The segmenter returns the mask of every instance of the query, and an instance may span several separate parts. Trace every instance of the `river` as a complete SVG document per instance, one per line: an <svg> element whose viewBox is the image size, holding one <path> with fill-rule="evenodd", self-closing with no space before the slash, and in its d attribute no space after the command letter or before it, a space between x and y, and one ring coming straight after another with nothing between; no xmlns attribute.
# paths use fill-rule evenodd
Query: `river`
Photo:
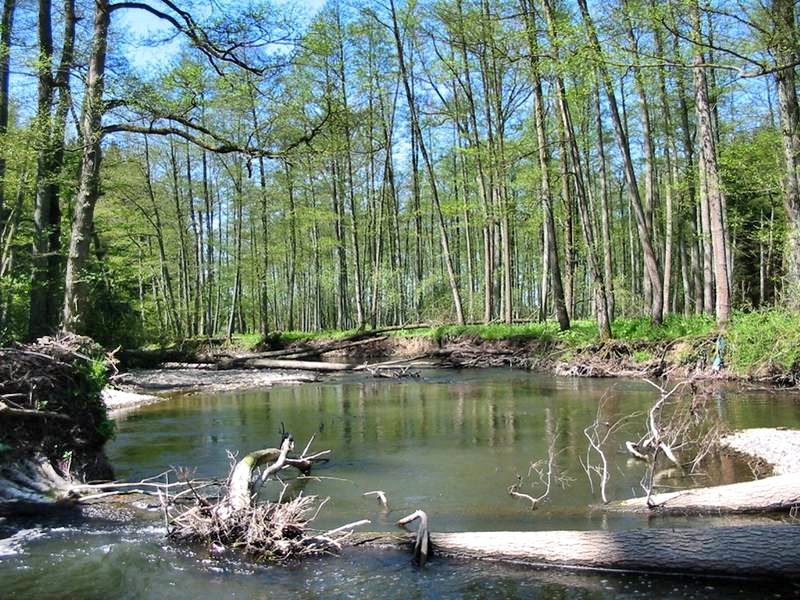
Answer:
<svg viewBox="0 0 800 600"><path fill-rule="evenodd" d="M228 451L239 454L278 444L282 426L294 434L299 450L313 437L312 450L332 449L331 461L315 469L314 477L292 487L328 499L313 526L326 529L364 518L372 520L368 530L392 530L397 519L421 507L428 513L435 531L605 529L657 526L684 527L698 523L692 519L648 520L644 517L607 514L597 508L600 501L597 476L590 481L583 464L599 464L597 454L588 453L584 429L595 421L620 425L606 445L610 477L607 492L611 500L640 495L644 465L622 452L625 440L635 440L644 432L646 411L658 397L658 390L645 381L554 378L515 370L426 370L421 377L393 380L341 375L320 382L248 392L184 395L128 413L118 421L118 432L107 451L120 479L135 481L174 467L192 468L197 478L225 476L231 463ZM98 510L84 517L31 518L0 521L0 597L21 598L537 598L665 598L800 597L799 588L761 582L608 573L562 572L471 561L433 560L422 570L412 567L409 557L398 552L349 549L339 556L316 558L290 565L256 565L237 559L216 560L201 548L174 547L165 540L159 510L142 508L115 514ZM709 391L698 410L732 428L788 426L800 427L799 397L773 392L740 391L730 386ZM695 477L659 479L664 486L708 485L751 478L748 465L728 456L708 462ZM507 489L517 481L527 495L543 495L549 456L552 467L549 493L535 512L525 500L508 496ZM385 508L364 492L383 490L391 503ZM279 483L269 482L263 494L278 494Z"/></svg>

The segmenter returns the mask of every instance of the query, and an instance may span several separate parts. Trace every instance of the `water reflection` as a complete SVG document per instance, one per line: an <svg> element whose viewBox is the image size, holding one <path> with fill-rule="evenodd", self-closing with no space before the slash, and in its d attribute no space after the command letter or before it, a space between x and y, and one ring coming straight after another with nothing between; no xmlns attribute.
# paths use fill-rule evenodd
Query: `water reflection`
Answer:
<svg viewBox="0 0 800 600"><path fill-rule="evenodd" d="M420 380L390 381L344 377L316 384L276 388L260 392L181 397L134 412L122 419L108 453L121 478L134 480L155 475L170 466L196 466L198 477L225 476L229 467L228 451L241 453L277 444L282 423L294 433L300 447L313 435L315 449L333 448L332 461L315 470L317 478L295 483L306 493L331 497L316 524L322 529L363 518L372 519L371 529L393 529L395 520L419 507L427 510L437 531L625 528L650 525L641 517L609 515L591 508L600 501L581 464L587 460L585 429L598 416L606 423L637 412L608 444L611 479L608 492L612 499L638 495L643 466L621 451L625 439L637 437L644 427L644 411L658 397L655 389L645 382L559 379L506 370L430 372ZM94 521L55 525L39 520L0 524L0 585L0 596L12 598L344 598L348 597L425 598L702 598L797 597L796 586L664 577L543 571L510 565L434 560L422 571L411 569L407 555L393 552L349 550L341 556L307 561L292 568L212 561L203 549L175 548L165 543L157 512L128 524ZM795 397L766 393L742 394L730 388L717 394L709 408L732 427L800 426L800 404ZM509 496L506 488L520 476L527 479L525 492L535 496L542 490L535 477L528 477L530 464L544 458L555 441L554 470L570 480L565 487L556 485L539 510L532 512L528 503ZM727 458L709 466L700 484L748 475ZM388 512L363 492L384 489L391 502ZM692 520L655 521L655 526L691 526ZM276 484L265 493L278 493Z"/></svg>
<svg viewBox="0 0 800 600"><path fill-rule="evenodd" d="M371 517L380 525L402 515L375 515L376 505L361 494L378 488L386 492L396 513L423 508L431 514L439 530L541 529L640 526L641 518L616 516L605 518L588 507L601 502L596 480L590 483L583 465L598 458L590 453L584 429L596 420L612 424L631 414L605 446L610 476L608 495L611 500L640 495L644 466L623 452L625 439L637 439L645 429L645 411L658 397L657 389L645 382L634 381L558 379L517 371L433 371L424 378L396 381L343 378L327 382L248 393L187 397L145 408L120 423L118 436L111 448L111 458L123 478L136 479L152 475L171 465L195 465L199 476L222 476L230 464L225 450L241 453L277 444L283 424L295 434L299 447L314 435L314 448L332 448L332 461L314 472L323 479L308 482L306 492L332 497L320 521L326 526ZM735 391L719 393L707 410L720 416L732 427L790 425L800 423L800 405L795 401L777 401L758 396L756 401L744 400ZM525 492L535 497L544 491L530 464L547 458L550 447L555 449L553 469L568 485L554 485L545 503L533 514L528 503L508 496L507 489L522 476ZM670 480L661 475L664 485L704 485L749 477L749 471L725 456L706 465L700 475L692 479Z"/></svg>

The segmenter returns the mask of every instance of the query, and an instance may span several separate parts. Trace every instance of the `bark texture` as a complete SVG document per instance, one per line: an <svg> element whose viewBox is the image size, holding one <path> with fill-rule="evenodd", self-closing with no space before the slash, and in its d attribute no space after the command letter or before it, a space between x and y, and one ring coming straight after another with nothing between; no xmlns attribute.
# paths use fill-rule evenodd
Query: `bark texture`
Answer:
<svg viewBox="0 0 800 600"><path fill-rule="evenodd" d="M800 562L795 554L800 527L795 525L765 525L761 526L734 526L682 529L643 529L616 531L543 531L539 532L503 531L448 533L430 533L434 556L507 561L535 566L570 569L615 570L669 574L683 573L701 575L770 578L794 578L800 576ZM391 534L361 534L353 539L362 545L407 546L414 544L414 536Z"/></svg>

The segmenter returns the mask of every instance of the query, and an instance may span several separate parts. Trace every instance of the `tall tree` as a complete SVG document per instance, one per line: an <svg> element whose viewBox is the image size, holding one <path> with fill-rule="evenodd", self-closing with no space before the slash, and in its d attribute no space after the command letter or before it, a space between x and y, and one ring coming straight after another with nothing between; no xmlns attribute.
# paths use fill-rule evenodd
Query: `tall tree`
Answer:
<svg viewBox="0 0 800 600"><path fill-rule="evenodd" d="M709 100L705 61L702 50L702 35L699 4L696 0L691 7L692 13L693 33L695 42L693 64L696 115L698 124L698 140L700 148L700 180L702 209L708 213L713 261L713 274L715 286L715 313L718 324L723 325L729 320L731 308L727 238L725 231L725 199L719 176L712 111Z"/></svg>
<svg viewBox="0 0 800 600"><path fill-rule="evenodd" d="M81 160L77 194L75 199L66 269L62 321L61 326L68 332L83 332L86 325L89 294L86 268L88 264L94 210L99 194L102 130L103 100L111 9L109 0L95 0L91 50L80 125L80 134L83 148Z"/></svg>
<svg viewBox="0 0 800 600"><path fill-rule="evenodd" d="M618 146L622 159L626 189L636 221L636 228L642 249L646 273L651 286L651 302L650 315L653 322L660 323L663 318L663 288L654 245L652 239L652 233L648 227L648 221L644 205L642 201L628 135L617 101L614 86L604 52L599 40L594 21L589 11L586 0L578 0L578 4L592 51L597 62L597 66L601 81L605 89L612 122Z"/></svg>
<svg viewBox="0 0 800 600"><path fill-rule="evenodd" d="M10 65L11 36L13 25L14 15L16 8L16 0L4 0L2 12L0 19L0 137L5 138L8 132L9 118ZM0 231L6 222L6 187L5 183L7 164L5 152L0 152Z"/></svg>
<svg viewBox="0 0 800 600"><path fill-rule="evenodd" d="M588 275L592 284L591 293L600 339L605 340L612 338L607 291L597 255L596 236L594 230L593 218L589 206L589 198L580 151L566 91L566 86L562 76L557 73L555 77L556 83L556 100L558 109L560 136L565 142L568 154L561 157L565 164L568 159L572 167L572 177L582 229L586 246L586 256ZM559 55L557 45L558 33L555 10L552 0L541 0L547 22L550 39L556 59Z"/></svg>
<svg viewBox="0 0 800 600"><path fill-rule="evenodd" d="M783 197L788 220L786 255L785 263L787 283L785 296L789 305L796 309L800 308L800 107L798 103L796 70L800 60L800 39L798 29L795 0L772 0L770 7L773 16L772 41L771 47L777 66L775 77L777 84L785 170Z"/></svg>
<svg viewBox="0 0 800 600"><path fill-rule="evenodd" d="M52 25L52 8L50 0L39 0L38 26L39 48L38 78L37 127L39 137L36 180L37 184L34 208L34 227L32 253L32 271L28 337L35 338L52 332L58 327L59 317L62 260L61 255L61 238L60 180L65 156L65 136L68 112L71 106L70 77L73 66L76 23L74 0L65 0L61 56L55 71Z"/></svg>
<svg viewBox="0 0 800 600"><path fill-rule="evenodd" d="M427 173L442 250L442 259L445 264L457 323L464 324L465 320L461 299L460 289L453 261L447 229L442 211L437 184L437 178L421 127L417 107L417 101L412 91L408 70L406 66L404 45L394 0L390 0L390 7L393 33L397 52L398 63L407 99L412 131L416 134L416 142L422 156L424 165Z"/></svg>
<svg viewBox="0 0 800 600"><path fill-rule="evenodd" d="M548 138L541 62L534 9L529 0L520 0L520 6L523 14L531 64L534 94L534 115L540 175L540 189L544 220L547 263L556 315L561 331L570 330L570 319L564 295L558 251L558 239L556 231L551 184L551 154ZM546 299L542 298L543 306Z"/></svg>
<svg viewBox="0 0 800 600"><path fill-rule="evenodd" d="M85 330L88 306L88 291L87 270L95 207L100 194L99 179L103 137L107 134L124 131L141 134L178 136L210 151L222 154L238 152L251 156L277 157L287 150L277 151L252 146L249 138L244 143L229 139L184 113L171 111L168 106L151 106L146 102L153 97L128 98L128 110L141 112L145 125L129 121L104 124L103 117L109 105L104 101L106 60L108 55L108 36L112 12L119 10L144 10L172 27L186 38L205 57L221 77L229 66L259 74L281 60L269 57L260 61L263 66L253 65L246 54L250 46L277 43L278 38L269 38L267 24L260 21L265 15L246 14L234 22L211 29L205 28L191 13L184 10L171 0L158 0L158 4L124 3L115 4L107 0L95 0L91 48L79 132L81 137L82 153L71 230L65 280L64 301L61 327L67 331L80 332ZM309 141L318 132L316 127L288 145L296 146ZM281 30L273 34L280 37Z"/></svg>

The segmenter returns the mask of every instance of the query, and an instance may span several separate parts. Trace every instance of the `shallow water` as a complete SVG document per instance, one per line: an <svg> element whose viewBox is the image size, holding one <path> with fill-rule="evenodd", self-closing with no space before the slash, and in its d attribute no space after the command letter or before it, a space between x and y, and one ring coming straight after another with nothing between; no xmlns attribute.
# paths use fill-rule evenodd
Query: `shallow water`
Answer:
<svg viewBox="0 0 800 600"><path fill-rule="evenodd" d="M330 497L314 525L324 529L364 518L372 520L369 530L392 530L397 519L418 508L426 510L436 531L490 530L583 529L693 525L692 520L648 521L642 517L607 515L587 507L600 502L596 482L592 488L580 461L586 461L587 443L582 430L594 421L601 404L601 420L609 422L647 408L658 396L648 382L561 379L508 370L472 371L428 371L423 378L396 381L343 377L319 383L254 392L181 397L131 413L118 423L118 434L108 451L120 479L139 480L174 466L196 467L196 477L224 477L230 465L226 451L245 453L261 447L277 445L282 424L296 436L298 450L314 435L313 449L333 449L330 462L314 470L317 478L301 482L304 493ZM244 562L211 560L203 549L175 548L165 542L157 511L122 522L100 518L0 522L0 597L24 598L344 598L348 597L421 598L536 598L743 597L798 596L797 587L687 578L540 571L516 566L435 560L422 570L411 568L408 557L397 552L348 550L341 556L309 560L295 566L259 566ZM800 404L796 396L777 393L741 393L728 389L710 395L704 408L733 427L800 426ZM635 439L644 428L644 415L630 420L609 445L611 499L639 495L643 466L619 451L625 439ZM534 513L525 501L508 496L507 487L522 477L524 493L540 495L545 488L529 465L547 458L549 447L555 450L554 471L564 479ZM721 460L693 480L663 480L666 485L701 485L747 478L748 468L737 461ZM380 488L391 499L388 512L362 493ZM266 495L277 493L277 484L267 484Z"/></svg>

